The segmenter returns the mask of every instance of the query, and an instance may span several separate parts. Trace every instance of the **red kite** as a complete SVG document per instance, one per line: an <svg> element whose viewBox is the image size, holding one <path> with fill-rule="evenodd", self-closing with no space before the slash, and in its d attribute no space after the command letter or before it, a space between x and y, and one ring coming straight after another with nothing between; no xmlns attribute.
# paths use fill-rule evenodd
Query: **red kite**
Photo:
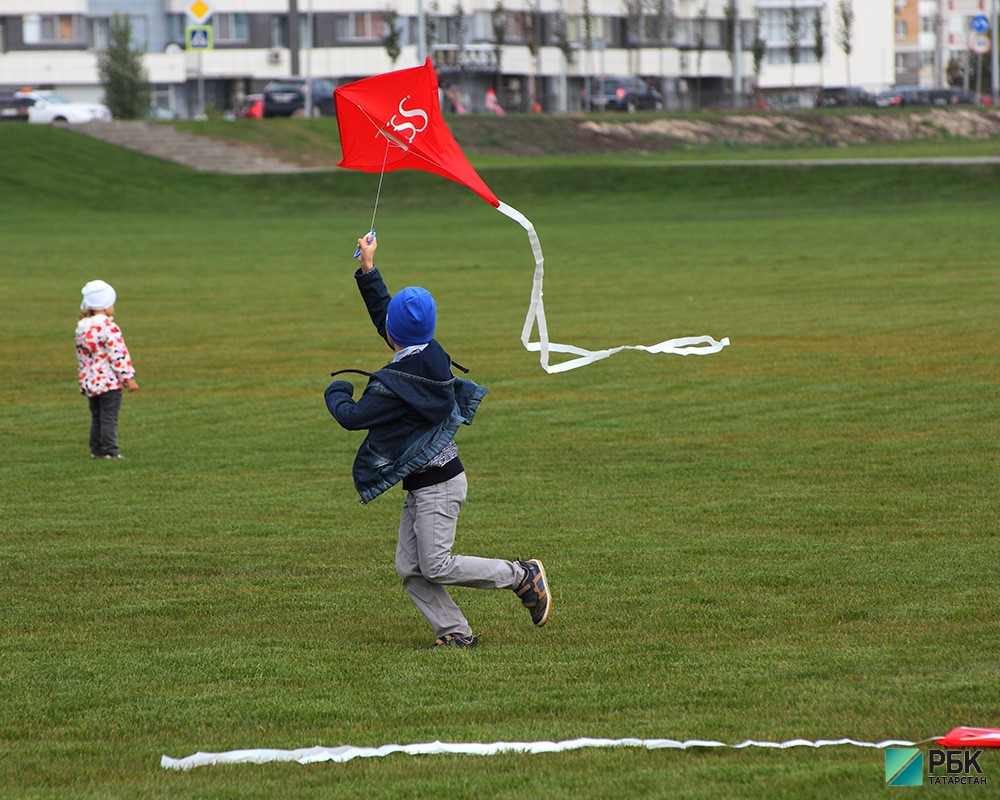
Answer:
<svg viewBox="0 0 1000 800"><path fill-rule="evenodd" d="M963 749L970 749L976 747L1000 747L1000 728L990 728L956 727L945 736L935 740L937 744L948 748Z"/></svg>
<svg viewBox="0 0 1000 800"><path fill-rule="evenodd" d="M423 66L403 69L360 80L335 89L335 100L343 157L338 166L369 172L415 169L431 172L465 185L508 217L522 226L527 233L536 264L530 304L520 338L527 350L540 353L540 364L547 373L557 373L580 367L627 349L683 355L704 355L718 352L730 343L728 338L717 341L709 336L681 337L650 346L630 345L595 351L549 341L542 296L544 258L533 224L517 210L500 201L471 166L447 127L440 109L437 78L429 57ZM549 364L549 352L572 354L577 357L555 365ZM539 342L529 342L532 329L537 322Z"/></svg>

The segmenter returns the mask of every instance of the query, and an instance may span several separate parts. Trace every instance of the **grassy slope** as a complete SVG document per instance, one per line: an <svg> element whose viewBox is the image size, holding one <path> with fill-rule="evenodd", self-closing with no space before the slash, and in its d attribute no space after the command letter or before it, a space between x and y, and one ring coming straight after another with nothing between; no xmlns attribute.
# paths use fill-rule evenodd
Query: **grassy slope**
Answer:
<svg viewBox="0 0 1000 800"><path fill-rule="evenodd" d="M565 165L569 160L587 167L609 163L686 163L706 160L783 159L833 159L903 157L926 158L949 156L1000 156L1000 138L963 139L943 133L936 139L834 146L821 145L822 137L814 133L816 141L784 146L750 147L739 143L740 130L734 128L731 137L704 144L678 144L666 150L664 142L620 140L613 152L606 151L606 140L589 136L577 129L577 117L509 115L501 119L475 116L448 117L449 126L463 150L477 166L506 167L522 162L538 165ZM188 132L247 143L305 165L332 168L341 158L336 119L310 120L270 119L260 120L180 122L169 123ZM590 118L599 122L651 121L662 115L640 114L635 116L594 114ZM891 122L899 116L894 111L873 112L872 137L880 132L876 121ZM827 110L790 115L817 121L840 116ZM882 134L889 140L898 132L888 127ZM780 115L767 115L771 119L781 119Z"/></svg>
<svg viewBox="0 0 1000 800"><path fill-rule="evenodd" d="M391 565L398 492L364 509L355 502L347 470L358 438L335 429L320 400L331 368L376 366L383 357L352 286L349 250L370 215L375 178L352 174L248 178L198 176L57 130L1 129L0 206L3 284L18 310L3 317L3 427L0 619L0 782L8 796L321 797L643 796L854 797L884 793L881 755L870 751L586 752L527 758L399 757L341 766L214 768L179 776L159 769L158 756L247 747L629 736L687 738L921 738L960 724L996 725L1000 719L994 570L998 512L995 472L1000 394L995 373L997 168L865 168L684 171L575 166L482 171L491 187L535 222L547 254L546 305L553 339L585 346L644 343L682 334L730 335L732 348L707 359L625 354L567 376L546 377L517 341L530 287L530 256L522 231L463 189L429 175L387 175L377 224L389 286L422 282L436 292L442 317L438 338L493 391L460 442L472 486L458 547L472 554L543 557L558 594L552 626L535 632L507 593L456 592L486 643L477 653L425 653L429 633L398 587ZM110 464L85 459L86 405L74 394L71 334L79 285L99 275L119 288L119 316L140 371L141 393L126 398L120 430L127 461Z"/></svg>

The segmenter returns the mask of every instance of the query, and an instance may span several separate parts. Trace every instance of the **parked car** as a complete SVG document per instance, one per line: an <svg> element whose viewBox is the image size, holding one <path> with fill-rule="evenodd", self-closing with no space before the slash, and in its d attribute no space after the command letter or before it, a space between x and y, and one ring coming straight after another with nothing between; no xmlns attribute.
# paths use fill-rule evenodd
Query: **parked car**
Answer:
<svg viewBox="0 0 1000 800"><path fill-rule="evenodd" d="M11 94L0 94L0 121L18 121L27 122L29 118L29 108L31 104L30 100L26 98L21 98Z"/></svg>
<svg viewBox="0 0 1000 800"><path fill-rule="evenodd" d="M904 105L903 98L899 93L892 90L888 90L878 93L875 97L875 106L879 108L897 108Z"/></svg>
<svg viewBox="0 0 1000 800"><path fill-rule="evenodd" d="M890 91L900 98L900 105L906 106L911 105L930 105L930 88L913 85L898 85L892 87Z"/></svg>
<svg viewBox="0 0 1000 800"><path fill-rule="evenodd" d="M260 119L263 117L264 99L263 94L249 94L244 97L242 101L235 106L233 113L234 118Z"/></svg>
<svg viewBox="0 0 1000 800"><path fill-rule="evenodd" d="M113 116L107 106L97 103L76 102L53 91L25 89L16 93L17 97L32 101L29 110L29 122L36 124L66 123L75 124L95 121L110 122Z"/></svg>
<svg viewBox="0 0 1000 800"><path fill-rule="evenodd" d="M269 82L263 89L262 117L289 116L304 116L305 98L307 82L305 79L294 78ZM311 102L314 115L335 116L334 84L325 79L311 79Z"/></svg>
<svg viewBox="0 0 1000 800"><path fill-rule="evenodd" d="M978 99L974 93L965 92L957 88L941 88L928 91L928 102L932 106L978 105L991 106L991 96L983 93Z"/></svg>
<svg viewBox="0 0 1000 800"><path fill-rule="evenodd" d="M614 77L596 80L591 87L591 94L585 98L585 107L591 110L610 110L632 112L639 110L663 109L663 96L645 81L635 77Z"/></svg>
<svg viewBox="0 0 1000 800"><path fill-rule="evenodd" d="M170 121L179 119L178 113L169 108L158 106L151 107L147 115L147 118L154 121Z"/></svg>
<svg viewBox="0 0 1000 800"><path fill-rule="evenodd" d="M817 94L815 103L816 107L846 107L869 106L874 105L874 97L867 91L861 87L828 87L820 90Z"/></svg>

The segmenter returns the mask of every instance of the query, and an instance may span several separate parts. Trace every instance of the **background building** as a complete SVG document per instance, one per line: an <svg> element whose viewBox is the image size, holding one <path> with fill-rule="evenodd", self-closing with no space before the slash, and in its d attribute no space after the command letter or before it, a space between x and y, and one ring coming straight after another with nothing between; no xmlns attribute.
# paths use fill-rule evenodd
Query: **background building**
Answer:
<svg viewBox="0 0 1000 800"><path fill-rule="evenodd" d="M993 11L993 0L895 0L895 65L896 83L929 87L939 87L948 84L950 68L976 61L976 55L971 52L973 18L977 16L990 16ZM971 70L962 74L963 80L972 79Z"/></svg>
<svg viewBox="0 0 1000 800"><path fill-rule="evenodd" d="M451 85L471 111L482 111L486 88L494 87L507 110L578 110L600 76L638 75L660 90L667 108L715 107L731 105L735 72L745 101L764 94L774 106L808 105L817 87L853 84L876 90L912 78L943 83L944 31L940 7L964 0L849 0L855 15L850 59L837 44L839 0L545 0L500 0L477 0L403 0L390 5L383 0L207 0L215 47L199 54L186 47L190 0L0 0L0 87L32 86L61 89L79 100L101 100L102 91L97 75L97 53L106 45L112 15L117 12L131 15L135 45L143 50L157 106L185 117L196 113L200 90L209 108L230 109L246 94L259 91L267 80L295 75L330 78L336 84L388 70L417 64L424 52L433 58L442 84ZM417 42L422 9L428 43ZM743 46L735 65L731 44L737 35ZM925 27L932 27L937 44L928 44ZM754 58L754 40L761 42L759 61ZM739 7L738 35L731 11Z"/></svg>

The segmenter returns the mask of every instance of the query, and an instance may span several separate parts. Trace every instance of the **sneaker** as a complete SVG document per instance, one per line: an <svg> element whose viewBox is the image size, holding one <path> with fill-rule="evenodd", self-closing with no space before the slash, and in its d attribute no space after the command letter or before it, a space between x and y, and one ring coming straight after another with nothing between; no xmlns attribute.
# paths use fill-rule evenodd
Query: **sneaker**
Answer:
<svg viewBox="0 0 1000 800"><path fill-rule="evenodd" d="M121 453L113 455L109 454L101 456L100 455L101 458L110 459L120 459L124 458L124 457Z"/></svg>
<svg viewBox="0 0 1000 800"><path fill-rule="evenodd" d="M437 639L433 646L436 647L455 646L456 647L473 648L477 646L479 642L479 636L474 634L466 636L460 636L453 634L448 634L443 637Z"/></svg>
<svg viewBox="0 0 1000 800"><path fill-rule="evenodd" d="M548 586L544 568L541 562L536 559L515 562L526 571L525 577L522 581L514 590L524 606L528 609L534 624L539 627L543 626L548 620L551 608L552 596Z"/></svg>

